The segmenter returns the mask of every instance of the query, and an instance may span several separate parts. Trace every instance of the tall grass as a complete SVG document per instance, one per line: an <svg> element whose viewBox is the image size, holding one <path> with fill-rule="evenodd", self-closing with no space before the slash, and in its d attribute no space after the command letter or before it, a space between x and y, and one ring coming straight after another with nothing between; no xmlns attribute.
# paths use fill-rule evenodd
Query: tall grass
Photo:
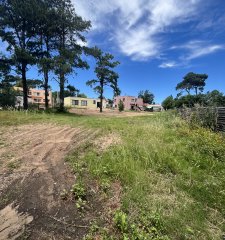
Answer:
<svg viewBox="0 0 225 240"><path fill-rule="evenodd" d="M123 187L122 208L128 215L129 222L134 223L143 221L147 222L148 216L160 216L160 224L159 231L162 236L167 236L171 239L201 239L214 240L221 239L225 231L225 141L222 136L204 128L197 127L193 128L177 116L172 114L162 113L152 116L121 118L110 118L95 116L77 116L69 114L64 115L44 114L25 115L18 113L0 112L0 125L12 125L27 122L31 123L40 122L51 122L61 124L68 124L74 127L80 125L90 128L101 129L100 134L105 135L114 132L121 138L120 144L113 145L104 151L100 152L94 147L90 145L80 157L77 151L70 157L71 163L83 162L88 165L89 172L99 180L120 181ZM133 238L137 239L157 239L155 238ZM151 217L149 221L154 221Z"/></svg>
<svg viewBox="0 0 225 240"><path fill-rule="evenodd" d="M167 235L172 239L221 239L225 229L224 221L225 211L225 141L221 136L203 128L198 128L192 129L184 122L175 116L164 114L151 117L133 118L128 121L121 123L122 119L105 123L114 126L113 131L119 133L122 139L122 143L118 146L114 146L101 154L92 149L84 158L83 161L88 162L90 171L100 179L108 178L112 181L119 179L124 187L123 207L129 214L131 222L135 222L143 211L147 214L157 213L160 215L166 230Z"/></svg>

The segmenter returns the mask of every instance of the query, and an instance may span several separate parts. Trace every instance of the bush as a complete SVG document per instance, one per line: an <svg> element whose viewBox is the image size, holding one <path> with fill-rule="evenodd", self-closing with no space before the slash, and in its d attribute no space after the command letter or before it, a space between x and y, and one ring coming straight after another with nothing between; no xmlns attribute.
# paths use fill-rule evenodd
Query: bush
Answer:
<svg viewBox="0 0 225 240"><path fill-rule="evenodd" d="M119 110L120 112L124 111L124 105L122 101L120 100L119 104L118 105Z"/></svg>

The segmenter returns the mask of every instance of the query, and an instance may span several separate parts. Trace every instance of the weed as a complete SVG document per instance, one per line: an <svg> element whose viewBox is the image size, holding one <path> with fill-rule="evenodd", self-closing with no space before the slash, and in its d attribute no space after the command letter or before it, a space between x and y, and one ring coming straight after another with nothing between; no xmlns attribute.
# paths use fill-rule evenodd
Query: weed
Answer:
<svg viewBox="0 0 225 240"><path fill-rule="evenodd" d="M85 204L86 206L86 201L83 199L79 197L76 201L76 206L78 210L84 210Z"/></svg>
<svg viewBox="0 0 225 240"><path fill-rule="evenodd" d="M124 233L127 232L128 228L128 219L127 214L122 211L119 210L118 212L117 210L114 216L114 222L117 228Z"/></svg>
<svg viewBox="0 0 225 240"><path fill-rule="evenodd" d="M18 163L20 162L11 162L7 164L7 166L10 170L14 170L18 168L20 164Z"/></svg>
<svg viewBox="0 0 225 240"><path fill-rule="evenodd" d="M63 200L67 200L69 196L69 193L65 188L60 194L61 199Z"/></svg>
<svg viewBox="0 0 225 240"><path fill-rule="evenodd" d="M86 197L86 190L84 186L81 182L77 182L79 183L74 184L71 189L71 191L75 196L76 199L85 199Z"/></svg>
<svg viewBox="0 0 225 240"><path fill-rule="evenodd" d="M84 206L86 205L86 190L84 186L81 182L77 182L79 183L74 184L71 189L72 194L75 196L76 202L77 203L75 203L78 210L84 210Z"/></svg>
<svg viewBox="0 0 225 240"><path fill-rule="evenodd" d="M110 181L108 179L102 178L104 179L101 179L100 185L100 189L104 192L106 193L110 188Z"/></svg>
<svg viewBox="0 0 225 240"><path fill-rule="evenodd" d="M118 213L115 221L119 227L115 227L120 234L121 239L129 239L133 240L146 239L194 239L216 240L222 238L225 229L223 225L225 213L225 171L224 158L225 140L220 135L199 127L191 127L177 116L167 112L150 116L121 118L113 118L94 116L77 116L70 114L37 114L31 113L27 114L1 111L0 116L0 126L40 122L51 122L64 125L79 126L90 129L100 129L102 136L112 132L118 133L122 140L123 144L116 145L101 153L94 147L83 148L83 152L79 150L71 155L70 162L74 172L83 175L84 168L90 173L94 175L100 183L102 189L107 191L108 185L113 179L118 179L123 187L123 193L121 201L121 207L127 214ZM85 200L86 191L83 185L72 188L72 194L75 199ZM103 240L110 236L115 239L120 239L107 231L103 232L98 231Z"/></svg>

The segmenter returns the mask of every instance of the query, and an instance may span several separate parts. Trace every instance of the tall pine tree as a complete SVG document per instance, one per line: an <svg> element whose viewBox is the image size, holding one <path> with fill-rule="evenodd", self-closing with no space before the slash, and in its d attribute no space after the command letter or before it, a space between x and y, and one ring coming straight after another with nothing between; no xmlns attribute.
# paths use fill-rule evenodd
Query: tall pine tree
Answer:
<svg viewBox="0 0 225 240"><path fill-rule="evenodd" d="M55 47L58 52L54 59L54 72L58 77L58 81L60 88L60 110L63 111L64 109L64 96L65 84L67 81L67 76L73 72L76 68L87 69L89 68L87 62L82 60L82 55L84 52L84 48L80 42L86 43L85 37L82 35L89 30L92 24L88 21L85 21L79 16L76 13L71 0L57 0L57 5L56 9L57 13L57 19L55 19L57 27L56 39L56 43Z"/></svg>
<svg viewBox="0 0 225 240"><path fill-rule="evenodd" d="M33 52L35 52L36 47L37 43L36 40L37 24L37 20L40 16L40 6L38 0L0 0L0 36L2 40L7 42L9 47L8 48L14 61L17 73L21 75L23 88L23 99L24 109L28 109L28 100L27 73L28 66L35 64L35 60L33 56Z"/></svg>
<svg viewBox="0 0 225 240"><path fill-rule="evenodd" d="M97 65L95 69L95 74L96 72L97 79L94 79L87 82L87 85L93 87L95 91L99 94L100 102L100 111L101 113L103 109L104 87L108 86L112 88L114 92L114 95L119 95L120 91L118 85L118 81L119 75L115 72L112 70L121 63L117 62L119 61L113 61L114 57L114 56L108 53L103 53L100 49L96 49L95 53L95 57L97 61Z"/></svg>

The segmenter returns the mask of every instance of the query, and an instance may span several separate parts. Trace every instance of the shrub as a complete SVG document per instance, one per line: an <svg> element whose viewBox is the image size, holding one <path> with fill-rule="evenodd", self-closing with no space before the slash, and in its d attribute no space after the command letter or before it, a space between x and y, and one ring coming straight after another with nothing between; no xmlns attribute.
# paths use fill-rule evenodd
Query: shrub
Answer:
<svg viewBox="0 0 225 240"><path fill-rule="evenodd" d="M120 112L124 111L124 105L122 101L120 100L119 104L118 105L119 110Z"/></svg>

